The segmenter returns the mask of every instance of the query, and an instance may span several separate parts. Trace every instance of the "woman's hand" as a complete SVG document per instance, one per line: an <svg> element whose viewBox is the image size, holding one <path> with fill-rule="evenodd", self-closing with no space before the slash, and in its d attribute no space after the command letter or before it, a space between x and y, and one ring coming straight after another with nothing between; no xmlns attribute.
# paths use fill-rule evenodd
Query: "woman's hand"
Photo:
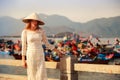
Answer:
<svg viewBox="0 0 120 80"><path fill-rule="evenodd" d="M22 61L22 67L27 68L27 64L26 61Z"/></svg>
<svg viewBox="0 0 120 80"><path fill-rule="evenodd" d="M25 59L25 55L22 55L22 66L25 68L27 68L27 64Z"/></svg>
<svg viewBox="0 0 120 80"><path fill-rule="evenodd" d="M61 52L55 48L55 49L52 50L60 54Z"/></svg>

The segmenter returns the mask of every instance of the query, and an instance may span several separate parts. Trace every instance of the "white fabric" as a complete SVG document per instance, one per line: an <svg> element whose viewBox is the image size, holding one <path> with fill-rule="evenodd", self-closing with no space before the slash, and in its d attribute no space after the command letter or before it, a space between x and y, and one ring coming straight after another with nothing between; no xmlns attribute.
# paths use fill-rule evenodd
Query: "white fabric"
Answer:
<svg viewBox="0 0 120 80"><path fill-rule="evenodd" d="M22 41L22 55L26 55L27 57L27 70L28 80L47 80L47 75L45 67L45 62L43 50L42 46L42 42L44 42L47 47L51 49L52 49L55 47L49 44L45 34L43 30L36 31L24 30L23 29L21 37Z"/></svg>

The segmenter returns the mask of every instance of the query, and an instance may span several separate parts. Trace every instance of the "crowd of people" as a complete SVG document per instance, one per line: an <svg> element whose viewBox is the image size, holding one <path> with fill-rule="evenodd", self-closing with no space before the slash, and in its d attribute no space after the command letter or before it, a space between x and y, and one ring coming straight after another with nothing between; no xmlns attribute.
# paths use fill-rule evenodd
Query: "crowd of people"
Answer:
<svg viewBox="0 0 120 80"><path fill-rule="evenodd" d="M45 58L46 61L60 61L60 58L67 55L68 56L75 55L73 56L77 57L79 62L86 61L94 61L98 59L103 60L109 60L115 57L120 57L120 42L118 38L115 38L114 44L110 44L109 41L105 44L103 44L101 40L98 38L94 38L98 41L95 43L92 42L92 37L90 36L87 38L80 37L78 36L74 38L70 38L69 36L65 36L63 39L56 42L56 41L48 39L51 44L56 46L56 50L57 48L60 52L61 53L54 52L56 51L50 51L52 50L48 49L47 48L43 43L43 46ZM0 41L0 51L7 51L9 55L15 54L18 53L16 54L21 54L21 41L19 40L16 42L11 41L13 40L8 40L6 41L2 39Z"/></svg>

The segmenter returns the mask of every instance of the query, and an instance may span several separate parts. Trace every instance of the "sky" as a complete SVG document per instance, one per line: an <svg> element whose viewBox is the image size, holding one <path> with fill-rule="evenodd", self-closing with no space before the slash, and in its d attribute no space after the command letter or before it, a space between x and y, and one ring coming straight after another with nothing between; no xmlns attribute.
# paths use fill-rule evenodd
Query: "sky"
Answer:
<svg viewBox="0 0 120 80"><path fill-rule="evenodd" d="M98 18L107 18L111 17L120 16L120 0L0 0L0 17L5 16L10 16L15 18L18 19L22 18L34 12L39 13L45 14L48 15L52 15L56 14L58 15L65 16L71 20L77 22L84 22L82 23Z"/></svg>

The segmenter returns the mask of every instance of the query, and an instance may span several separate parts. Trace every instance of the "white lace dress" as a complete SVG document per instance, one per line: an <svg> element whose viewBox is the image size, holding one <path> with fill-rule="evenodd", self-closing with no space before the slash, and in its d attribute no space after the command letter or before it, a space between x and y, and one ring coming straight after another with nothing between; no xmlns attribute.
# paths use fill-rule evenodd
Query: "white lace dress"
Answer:
<svg viewBox="0 0 120 80"><path fill-rule="evenodd" d="M52 49L55 47L49 44L44 31L42 30L37 31L23 30L22 33L21 37L22 41L22 55L26 55L27 57L27 76L28 80L47 80L47 75L45 67L45 63L44 54L42 46L42 42L44 42L46 46L47 47L51 49Z"/></svg>

